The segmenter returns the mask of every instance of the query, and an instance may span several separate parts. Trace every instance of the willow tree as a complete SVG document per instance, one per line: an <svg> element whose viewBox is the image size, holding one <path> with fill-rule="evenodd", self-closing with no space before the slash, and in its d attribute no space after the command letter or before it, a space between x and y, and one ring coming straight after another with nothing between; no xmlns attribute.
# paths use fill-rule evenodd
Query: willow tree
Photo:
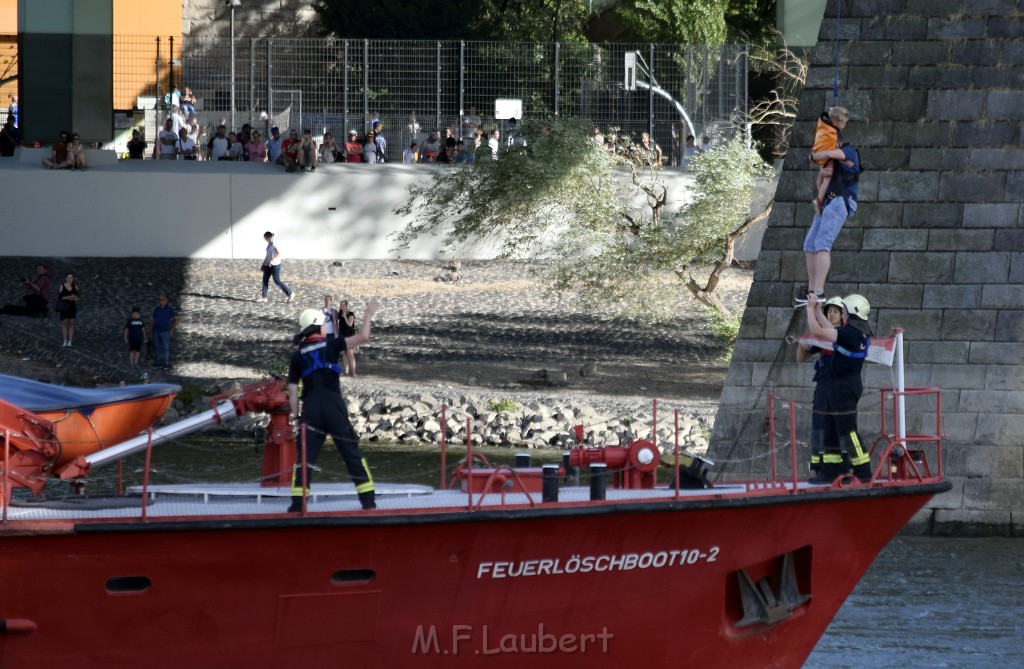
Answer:
<svg viewBox="0 0 1024 669"><path fill-rule="evenodd" d="M407 201L395 211L412 219L397 236L399 250L426 235L444 235L446 252L457 257L470 245L485 245L501 259L544 258L537 270L550 289L575 293L582 306L607 312L610 303L618 306L617 312L654 321L667 319L680 289L687 290L700 302L726 318L733 316L717 294L720 275L732 263L733 243L758 218L747 217L757 176L767 169L757 154L738 138L690 160L694 183L687 205L673 205L682 194L671 192L656 167L642 165L642 150L626 138L618 138L614 154L592 143L592 124L578 119L552 118L544 123L526 123L527 147L505 148L497 161L486 157L469 166L439 166L430 179L411 187Z"/></svg>

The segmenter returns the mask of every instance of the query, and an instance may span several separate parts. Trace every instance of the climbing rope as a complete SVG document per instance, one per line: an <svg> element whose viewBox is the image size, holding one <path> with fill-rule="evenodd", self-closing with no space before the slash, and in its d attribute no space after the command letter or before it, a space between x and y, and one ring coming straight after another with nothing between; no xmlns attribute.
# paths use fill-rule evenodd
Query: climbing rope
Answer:
<svg viewBox="0 0 1024 669"><path fill-rule="evenodd" d="M838 106L839 92L839 49L841 22L841 10L842 0L836 0L836 15L835 34L834 65L833 98L833 107Z"/></svg>

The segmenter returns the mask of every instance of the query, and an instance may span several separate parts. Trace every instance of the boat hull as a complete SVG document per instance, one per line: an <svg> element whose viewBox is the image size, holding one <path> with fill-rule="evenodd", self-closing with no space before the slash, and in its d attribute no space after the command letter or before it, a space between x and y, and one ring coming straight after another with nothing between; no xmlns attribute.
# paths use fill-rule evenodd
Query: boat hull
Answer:
<svg viewBox="0 0 1024 669"><path fill-rule="evenodd" d="M93 406L88 412L77 409L39 412L39 415L53 423L56 437L62 446L62 453L56 464L61 466L80 456L86 456L134 437L149 428L155 420L164 414L174 398L174 393L122 403Z"/></svg>
<svg viewBox="0 0 1024 669"><path fill-rule="evenodd" d="M776 496L500 510L253 517L36 524L0 534L0 619L33 622L35 631L0 634L0 662L3 666L124 668L237 667L378 667L383 669L450 667L707 667L796 669L801 666L843 602L879 552L932 495L949 487L941 484ZM780 568L789 562L800 597L789 610L745 626L738 573L764 582L769 593L782 594Z"/></svg>

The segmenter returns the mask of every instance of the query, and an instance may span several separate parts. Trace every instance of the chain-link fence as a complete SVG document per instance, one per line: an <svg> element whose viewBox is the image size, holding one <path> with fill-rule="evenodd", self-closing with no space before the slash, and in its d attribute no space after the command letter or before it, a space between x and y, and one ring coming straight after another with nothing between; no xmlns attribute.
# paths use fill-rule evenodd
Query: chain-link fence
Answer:
<svg viewBox="0 0 1024 669"><path fill-rule="evenodd" d="M747 110L747 63L745 46L712 47L675 45L398 41L262 38L229 39L196 37L172 38L117 36L114 40L114 111L153 108L164 114L173 90L190 88L196 98L195 111L199 124L214 127L223 120L232 129L248 123L265 131L271 127L311 129L317 137L326 130L341 138L349 128L362 133L373 119L382 120L391 160L397 160L412 139L422 140L430 132L450 128L456 136L471 136L475 128L504 130L511 116L534 118L551 113L587 117L603 128L616 127L632 135L650 131L671 163L677 162L686 134L715 138L731 131Z"/></svg>

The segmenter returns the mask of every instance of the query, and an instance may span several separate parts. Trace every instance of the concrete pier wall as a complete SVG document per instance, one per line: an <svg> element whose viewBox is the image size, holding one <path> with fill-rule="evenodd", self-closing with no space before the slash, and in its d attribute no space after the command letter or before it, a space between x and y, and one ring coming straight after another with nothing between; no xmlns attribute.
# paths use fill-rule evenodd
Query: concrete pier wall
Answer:
<svg viewBox="0 0 1024 669"><path fill-rule="evenodd" d="M860 209L838 237L826 291L829 296L861 293L872 303L871 326L882 337L894 326L906 329L908 387L940 387L946 474L954 490L935 499L918 520L932 532L1024 534L1024 150L1024 19L1019 2L1006 0L870 0L843 4L837 28L834 2L829 3L800 103L798 121L758 259L757 268L712 439L712 456L737 472L756 466L746 459L763 445L768 391L798 402L798 438L806 443L812 390L810 365L799 365L783 337L807 331L804 314L790 308L798 287L807 283L802 241L812 219L813 173L807 162L817 116L832 104L836 29L839 33L839 103L852 113L844 137L858 147L867 170L860 179ZM880 433L880 389L895 385L891 369L872 365L866 374L860 414L861 435L869 444ZM936 410L910 401L909 431L926 434L935 430Z"/></svg>

